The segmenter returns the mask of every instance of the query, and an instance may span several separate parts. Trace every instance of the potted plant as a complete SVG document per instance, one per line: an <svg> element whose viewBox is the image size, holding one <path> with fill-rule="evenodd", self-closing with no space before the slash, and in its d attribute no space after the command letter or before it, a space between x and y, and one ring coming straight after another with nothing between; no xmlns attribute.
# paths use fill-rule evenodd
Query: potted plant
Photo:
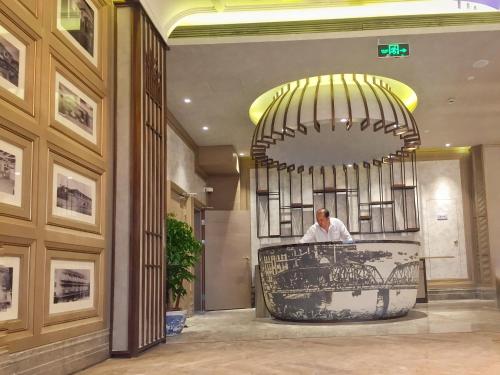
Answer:
<svg viewBox="0 0 500 375"><path fill-rule="evenodd" d="M192 228L186 223L176 219L173 214L168 214L166 221L167 244L166 247L166 299L167 303L166 324L166 332L168 336L180 334L185 324L187 312L180 309L180 299L188 293L183 283L195 280L195 276L192 272L193 267L198 263L202 250L202 243L194 237Z"/></svg>

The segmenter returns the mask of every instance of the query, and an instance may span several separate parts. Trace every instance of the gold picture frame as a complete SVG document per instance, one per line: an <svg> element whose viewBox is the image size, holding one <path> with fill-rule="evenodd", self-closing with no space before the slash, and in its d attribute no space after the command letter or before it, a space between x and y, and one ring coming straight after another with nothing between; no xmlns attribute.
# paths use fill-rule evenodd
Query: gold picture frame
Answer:
<svg viewBox="0 0 500 375"><path fill-rule="evenodd" d="M44 325L46 326L102 316L103 312L102 298L104 285L102 278L102 249L90 249L62 248L62 244L47 245L46 252L45 277L44 308ZM60 287L60 281L64 282L65 286Z"/></svg>
<svg viewBox="0 0 500 375"><path fill-rule="evenodd" d="M8 104L15 107L32 116L35 116L34 98L35 86L35 74L37 45L37 41L35 35L30 35L0 12L0 51L2 51L6 67L0 73L0 98L4 99Z"/></svg>
<svg viewBox="0 0 500 375"><path fill-rule="evenodd" d="M70 160L54 152L50 152L48 174L49 178L48 201L48 224L65 227L90 232L101 233L101 195L102 193L101 174L84 166L76 160Z"/></svg>
<svg viewBox="0 0 500 375"><path fill-rule="evenodd" d="M32 257L31 246L28 244L12 243L8 242L6 243L0 243L0 267L8 268L12 269L13 277L11 290L12 294L10 302L11 306L3 311L0 311L0 327L5 327L11 332L24 330L28 329L29 323L28 318L30 287L29 283L30 277L30 258ZM6 295L1 295L0 300L5 300ZM6 292L4 289L1 294Z"/></svg>
<svg viewBox="0 0 500 375"><path fill-rule="evenodd" d="M56 60L52 57L51 62L51 78L50 113L50 126L64 134L79 143L101 155L102 155L103 117L103 99L95 92L84 84L74 76Z"/></svg>
<svg viewBox="0 0 500 375"><path fill-rule="evenodd" d="M32 165L33 157L33 141L16 134L5 127L0 122L0 215L20 218L27 220L31 220Z"/></svg>
<svg viewBox="0 0 500 375"><path fill-rule="evenodd" d="M39 16L39 9L40 3L39 5L39 0L18 0L21 5L25 8L36 18L40 17Z"/></svg>
<svg viewBox="0 0 500 375"><path fill-rule="evenodd" d="M101 7L99 3L93 0L54 0L55 10L54 31L64 43L93 66L100 69L101 61L101 38L100 38L102 23L101 24L102 16L100 10Z"/></svg>

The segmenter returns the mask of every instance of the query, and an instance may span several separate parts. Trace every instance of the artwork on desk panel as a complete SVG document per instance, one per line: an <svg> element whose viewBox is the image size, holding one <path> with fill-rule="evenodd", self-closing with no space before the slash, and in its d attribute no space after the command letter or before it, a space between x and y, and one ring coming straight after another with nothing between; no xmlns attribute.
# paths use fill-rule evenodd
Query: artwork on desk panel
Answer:
<svg viewBox="0 0 500 375"><path fill-rule="evenodd" d="M327 321L380 319L405 315L415 303L419 276L419 263L418 252L398 244L383 244L378 250L364 249L362 244L356 245L336 245L324 243L318 243L259 250L259 264L264 295L267 306L273 316L287 320L322 320Z"/></svg>

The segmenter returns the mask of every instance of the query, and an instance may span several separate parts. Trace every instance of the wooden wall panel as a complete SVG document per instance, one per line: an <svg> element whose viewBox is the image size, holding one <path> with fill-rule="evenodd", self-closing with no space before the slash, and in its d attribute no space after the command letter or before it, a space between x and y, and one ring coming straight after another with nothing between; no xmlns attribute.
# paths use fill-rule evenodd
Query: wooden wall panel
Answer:
<svg viewBox="0 0 500 375"><path fill-rule="evenodd" d="M164 233L166 182L166 56L167 46L147 16L139 1L131 0L116 2L117 66L117 93L116 116L118 124L120 141L116 143L116 173L115 230L114 239L116 244L113 261L115 270L130 270L127 274L115 272L113 276L112 356L134 356L156 344L165 341L165 254ZM128 307L119 310L118 304ZM124 236L128 236L130 241L123 241ZM128 30L121 34L119 28Z"/></svg>
<svg viewBox="0 0 500 375"><path fill-rule="evenodd" d="M112 142L109 137L113 123L110 108L113 98L111 73L113 53L110 49L113 39L111 32L112 16L111 2L103 0L83 0L93 8L94 24L99 26L94 43L96 58L94 62L79 49L75 37L57 27L58 0L0 0L0 25L14 38L14 59L10 60L10 69L19 65L18 79L10 78L6 80L18 87L24 82L24 96L0 81L0 142L0 147L22 151L22 168L16 169L21 159L8 151L10 161L9 177L2 171L0 190L0 221L0 265L3 259L17 257L21 263L17 319L0 320L0 328L7 328L8 351L15 352L107 328L107 261L110 250L110 221L112 217L109 207L112 183ZM92 309L78 307L67 313L60 313L67 306L59 292L57 299L50 293L55 273L51 268L51 259L58 259L59 269L72 270L79 264L93 270L93 279L89 282L91 272L84 268L72 276L83 279L77 301L86 301L86 284L94 288ZM1 203L9 194L11 184L15 195L19 185L21 197L20 204ZM57 163L74 172L67 176L52 174ZM56 71L72 85L55 86ZM17 50L25 50L25 68L17 54ZM49 311L49 305L57 300L62 307ZM96 135L95 141L85 141L85 134ZM88 181L95 181L95 189L88 190ZM89 224L86 216L95 216L95 223ZM0 46L8 42L0 38ZM7 77L0 69L0 76ZM88 179L77 180L83 176Z"/></svg>

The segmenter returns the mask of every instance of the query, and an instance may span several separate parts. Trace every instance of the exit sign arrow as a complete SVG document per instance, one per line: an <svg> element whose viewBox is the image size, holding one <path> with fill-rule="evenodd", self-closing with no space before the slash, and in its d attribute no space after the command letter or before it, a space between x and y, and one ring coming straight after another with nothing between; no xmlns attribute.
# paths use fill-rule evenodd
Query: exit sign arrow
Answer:
<svg viewBox="0 0 500 375"><path fill-rule="evenodd" d="M389 44L378 44L378 58L397 57L408 57L410 50L408 43L393 43Z"/></svg>

